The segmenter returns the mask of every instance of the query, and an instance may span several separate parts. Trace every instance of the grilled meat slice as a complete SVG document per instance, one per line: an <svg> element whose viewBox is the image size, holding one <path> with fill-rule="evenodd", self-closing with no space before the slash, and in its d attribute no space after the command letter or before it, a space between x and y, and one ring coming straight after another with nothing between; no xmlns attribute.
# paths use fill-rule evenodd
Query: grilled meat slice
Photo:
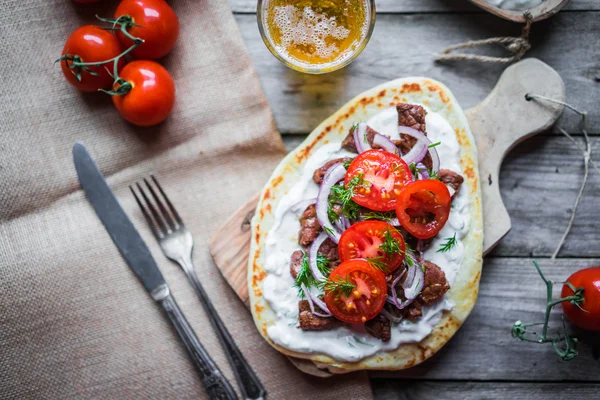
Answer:
<svg viewBox="0 0 600 400"><path fill-rule="evenodd" d="M423 289L418 298L419 300L428 305L442 297L450 288L450 287L443 271L435 264L425 260L425 280Z"/></svg>
<svg viewBox="0 0 600 400"><path fill-rule="evenodd" d="M426 134L425 117L427 113L424 108L418 105L400 103L396 107L398 114L398 125L412 128L420 131ZM417 139L407 134L400 134L400 141L395 141L395 143L399 148L402 154L407 154L417 141Z"/></svg>
<svg viewBox="0 0 600 400"><path fill-rule="evenodd" d="M353 136L355 127L351 127L349 132L345 139L342 142L341 147L346 150L351 152L358 153L357 146L354 140ZM371 128L367 126L366 133L367 131L367 140L370 145L373 146L373 140L376 133L378 132Z"/></svg>
<svg viewBox="0 0 600 400"><path fill-rule="evenodd" d="M321 167L316 170L313 175L313 181L318 184L320 185L322 183L327 171L334 165L340 162L345 162L351 160L351 158L347 157L343 157L345 158L339 158L331 160L327 162Z"/></svg>
<svg viewBox="0 0 600 400"><path fill-rule="evenodd" d="M331 261L335 261L339 260L338 245L329 238L327 238L322 244L319 249L318 253L326 258Z"/></svg>
<svg viewBox="0 0 600 400"><path fill-rule="evenodd" d="M297 250L292 253L291 257L290 272L293 278L296 279L296 278L302 267L303 260L304 254L302 250Z"/></svg>
<svg viewBox="0 0 600 400"><path fill-rule="evenodd" d="M299 219L301 226L299 237L299 244L303 246L307 246L311 244L322 230L322 228L317 218L316 207L314 204L310 204L305 210Z"/></svg>
<svg viewBox="0 0 600 400"><path fill-rule="evenodd" d="M315 315L311 312L309 303L306 299L299 301L299 328L308 331L315 331L330 330L336 328L341 324L340 321L332 317L320 317ZM315 311L324 312L319 307L315 305Z"/></svg>
<svg viewBox="0 0 600 400"><path fill-rule="evenodd" d="M464 182L464 178L459 174L453 171L445 169L439 169L438 176L439 180L454 190L451 197L453 197L457 194L461 184Z"/></svg>
<svg viewBox="0 0 600 400"><path fill-rule="evenodd" d="M376 338L380 339L384 342L388 342L391 338L391 323L389 319L383 315L379 314L374 318L366 322L364 325L367 332Z"/></svg>

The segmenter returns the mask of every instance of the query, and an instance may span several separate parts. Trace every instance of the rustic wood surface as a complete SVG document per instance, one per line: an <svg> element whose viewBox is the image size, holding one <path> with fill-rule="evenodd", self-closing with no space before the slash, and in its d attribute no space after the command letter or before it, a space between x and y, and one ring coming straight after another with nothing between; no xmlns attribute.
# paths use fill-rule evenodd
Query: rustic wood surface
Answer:
<svg viewBox="0 0 600 400"><path fill-rule="evenodd" d="M465 325L444 349L430 361L405 372L400 379L378 375L372 380L376 399L472 399L489 398L572 399L597 398L600 387L600 345L593 335L580 333L583 340L578 358L568 363L560 363L550 347L514 341L510 335L510 328L517 319L536 321L541 318L544 305L544 289L532 265L533 258L539 259L548 277L560 281L583 266L600 265L600 227L599 209L600 176L592 171L572 230L557 260L549 259L566 226L583 177L582 155L555 128L520 144L506 158L500 173L500 189L512 221L512 230L485 260L478 303ZM364 53L348 69L321 76L303 75L287 69L268 52L258 33L255 16L256 1L250 0L230 0L244 39L257 68L264 89L288 149L292 149L320 122L356 94L379 83L402 76L425 75L442 81L454 92L464 109L480 102L492 89L504 67L470 62L437 64L433 62L433 54L452 44L495 36L519 36L520 26L489 15L463 0L377 0L378 18L374 34ZM573 0L559 14L546 21L534 24L531 35L532 49L527 55L539 58L557 70L565 82L567 101L589 112L588 125L595 154L600 155L600 114L597 110L600 98L600 0ZM576 140L583 144L576 115L566 112L557 125L578 136ZM557 311L554 322L559 323Z"/></svg>

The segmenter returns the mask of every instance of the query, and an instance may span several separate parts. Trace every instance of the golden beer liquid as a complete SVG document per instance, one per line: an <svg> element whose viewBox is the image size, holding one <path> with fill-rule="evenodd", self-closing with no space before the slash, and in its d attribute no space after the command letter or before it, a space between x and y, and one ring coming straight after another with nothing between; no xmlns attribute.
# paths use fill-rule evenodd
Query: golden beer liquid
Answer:
<svg viewBox="0 0 600 400"><path fill-rule="evenodd" d="M304 64L306 67L331 65L334 70L335 65L351 56L358 48L367 34L369 20L367 0L262 0L267 3L263 15L263 23L267 28L270 41L280 55L301 69Z"/></svg>

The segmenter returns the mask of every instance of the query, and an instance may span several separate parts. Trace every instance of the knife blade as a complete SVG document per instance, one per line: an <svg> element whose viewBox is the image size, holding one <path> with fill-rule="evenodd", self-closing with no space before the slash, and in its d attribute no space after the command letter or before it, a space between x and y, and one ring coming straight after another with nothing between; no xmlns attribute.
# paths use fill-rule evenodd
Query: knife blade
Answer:
<svg viewBox="0 0 600 400"><path fill-rule="evenodd" d="M151 254L149 249L119 203L100 170L82 142L77 142L73 148L73 156L75 167L80 183L95 211L124 259L154 300L158 302L166 313L180 338L183 342L192 360L202 375L205 388L212 399L234 400L238 398L235 392L200 342L172 296L163 276Z"/></svg>
<svg viewBox="0 0 600 400"><path fill-rule="evenodd" d="M73 146L73 154L75 166L80 183L97 214L124 259L142 283L146 290L151 294L155 291L160 291L160 287L166 283L147 246L122 208L98 167L83 144L79 142Z"/></svg>

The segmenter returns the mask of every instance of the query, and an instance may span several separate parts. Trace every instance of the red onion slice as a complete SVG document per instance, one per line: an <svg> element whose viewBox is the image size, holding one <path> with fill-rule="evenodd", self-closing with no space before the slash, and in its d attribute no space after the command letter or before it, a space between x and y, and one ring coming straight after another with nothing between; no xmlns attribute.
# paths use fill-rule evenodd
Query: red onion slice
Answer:
<svg viewBox="0 0 600 400"><path fill-rule="evenodd" d="M367 138L367 124L361 122L355 130L355 140L359 153L361 153L371 149L372 148Z"/></svg>
<svg viewBox="0 0 600 400"><path fill-rule="evenodd" d="M420 162L416 164L417 172L417 174L421 180L425 180L430 178L427 168L422 162Z"/></svg>
<svg viewBox="0 0 600 400"><path fill-rule="evenodd" d="M302 200L295 204L290 207L292 211L296 213L298 212L302 212L307 209L306 208L312 204L315 204L317 199L315 198L309 198L311 199L306 199Z"/></svg>
<svg viewBox="0 0 600 400"><path fill-rule="evenodd" d="M417 139L417 142L411 150L407 154L402 156L402 157L407 164L416 163L422 161L428 150L432 160L432 170L435 172L439 171L440 163L439 156L435 147L428 147L433 143L422 132L415 129L403 126L399 126L397 132L407 134Z"/></svg>
<svg viewBox="0 0 600 400"><path fill-rule="evenodd" d="M302 283L301 287L305 295L306 300L308 301L311 312L315 315L321 317L329 317L332 315L328 309L325 303L320 299L312 294L305 285L306 284ZM326 313L320 313L315 310L314 304L315 304Z"/></svg>
<svg viewBox="0 0 600 400"><path fill-rule="evenodd" d="M406 257L410 257L412 262L408 267L408 275L402 286L404 290L404 296L407 300L400 302L397 296L396 287L400 279L405 274L402 274L392 282L391 296L388 296L387 301L395 305L399 309L403 309L413 302L422 290L424 285L424 273L422 265L418 263L412 251L408 250L406 252Z"/></svg>
<svg viewBox="0 0 600 400"><path fill-rule="evenodd" d="M377 132L374 136L373 142L373 146L377 146L383 149L388 152L395 154L398 154L398 149L396 146L388 137L378 133Z"/></svg>
<svg viewBox="0 0 600 400"><path fill-rule="evenodd" d="M402 319L402 316L398 317L396 317L384 308L379 312L387 318L394 324L396 324L396 325L400 323Z"/></svg>
<svg viewBox="0 0 600 400"><path fill-rule="evenodd" d="M319 270L317 265L317 261L318 251L323 242L327 239L327 235L323 230L317 237L313 242L310 247L309 252L309 266L313 276L317 281L323 281L325 278L323 274Z"/></svg>
<svg viewBox="0 0 600 400"><path fill-rule="evenodd" d="M328 209L329 205L328 200L332 187L345 177L346 170L343 165L339 163L329 169L325 175L318 194L316 204L317 217L326 234L337 244L341 235L338 229L336 229L329 219L328 214Z"/></svg>

